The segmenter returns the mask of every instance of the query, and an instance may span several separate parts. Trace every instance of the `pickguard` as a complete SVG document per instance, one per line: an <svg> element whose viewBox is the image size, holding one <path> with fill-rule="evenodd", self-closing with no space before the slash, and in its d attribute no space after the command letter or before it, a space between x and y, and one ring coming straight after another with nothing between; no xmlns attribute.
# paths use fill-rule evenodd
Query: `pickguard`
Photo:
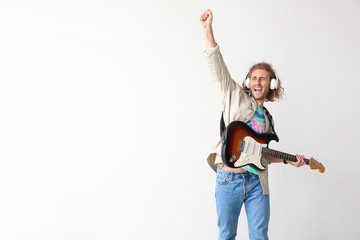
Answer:
<svg viewBox="0 0 360 240"><path fill-rule="evenodd" d="M249 136L246 136L243 140L244 144L243 149L239 158L234 164L235 167L240 167L251 164L255 165L259 170L265 170L265 167L261 164L262 148L267 146L267 144L263 144L259 143L253 138Z"/></svg>

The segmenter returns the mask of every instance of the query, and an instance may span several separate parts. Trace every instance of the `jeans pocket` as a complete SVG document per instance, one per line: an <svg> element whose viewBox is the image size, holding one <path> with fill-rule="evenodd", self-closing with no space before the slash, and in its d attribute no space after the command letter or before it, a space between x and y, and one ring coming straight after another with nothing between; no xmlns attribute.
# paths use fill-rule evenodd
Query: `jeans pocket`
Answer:
<svg viewBox="0 0 360 240"><path fill-rule="evenodd" d="M217 175L216 180L217 184L224 185L228 184L230 182L230 178L227 176L221 175Z"/></svg>
<svg viewBox="0 0 360 240"><path fill-rule="evenodd" d="M259 178L259 176L255 174L250 173L252 174L250 174L252 180L257 179L255 178Z"/></svg>

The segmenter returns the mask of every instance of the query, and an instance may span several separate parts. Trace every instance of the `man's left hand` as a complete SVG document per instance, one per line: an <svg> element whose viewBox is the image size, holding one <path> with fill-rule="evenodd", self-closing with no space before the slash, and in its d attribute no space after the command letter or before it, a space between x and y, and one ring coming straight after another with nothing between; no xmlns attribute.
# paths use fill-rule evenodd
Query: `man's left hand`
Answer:
<svg viewBox="0 0 360 240"><path fill-rule="evenodd" d="M298 161L297 162L287 161L290 165L292 165L296 167L300 167L306 164L304 160L305 156L304 155L300 155L296 154L296 157Z"/></svg>

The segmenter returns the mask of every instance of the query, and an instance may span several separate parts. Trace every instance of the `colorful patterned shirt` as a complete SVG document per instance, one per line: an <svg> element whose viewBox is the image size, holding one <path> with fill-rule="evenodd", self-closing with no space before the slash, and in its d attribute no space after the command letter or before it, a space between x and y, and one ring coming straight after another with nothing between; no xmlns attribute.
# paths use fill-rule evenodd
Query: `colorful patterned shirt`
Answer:
<svg viewBox="0 0 360 240"><path fill-rule="evenodd" d="M255 132L260 133L264 133L266 129L266 124L264 112L262 108L258 105L257 104L257 108L255 112L253 117L247 122L245 123L249 125ZM256 168L249 165L245 166L241 168L243 169L250 172L255 174L258 175Z"/></svg>

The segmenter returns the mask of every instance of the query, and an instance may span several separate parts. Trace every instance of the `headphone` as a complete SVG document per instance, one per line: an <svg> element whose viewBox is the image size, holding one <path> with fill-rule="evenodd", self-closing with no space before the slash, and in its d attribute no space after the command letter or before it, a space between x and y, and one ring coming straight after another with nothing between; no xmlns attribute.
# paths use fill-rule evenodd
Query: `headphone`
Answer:
<svg viewBox="0 0 360 240"><path fill-rule="evenodd" d="M274 77L276 78L272 78L270 84L270 89L273 90L277 89L278 87L278 80L276 76ZM248 77L244 80L244 84L246 88L250 89L250 78Z"/></svg>

